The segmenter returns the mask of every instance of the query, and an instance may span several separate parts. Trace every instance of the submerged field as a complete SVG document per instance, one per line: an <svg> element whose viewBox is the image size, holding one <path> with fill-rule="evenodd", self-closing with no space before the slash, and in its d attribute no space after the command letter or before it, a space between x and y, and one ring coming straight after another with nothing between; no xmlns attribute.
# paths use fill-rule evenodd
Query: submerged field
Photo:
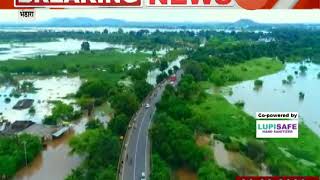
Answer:
<svg viewBox="0 0 320 180"><path fill-rule="evenodd" d="M8 61L0 62L0 72L16 73L19 75L38 75L42 76L63 75L69 74L70 75L80 75L81 78L88 79L106 79L112 82L118 81L124 73L124 69L125 70L128 64L134 65L142 62L146 62L148 55L143 53L124 53L114 50L103 50L99 51L82 52L73 54L63 54L56 56L47 56L34 58L26 60L12 60Z"/></svg>
<svg viewBox="0 0 320 180"><path fill-rule="evenodd" d="M240 64L234 65L226 65L223 67L219 68L215 68L212 72L210 78L211 81L217 85L228 85L233 84L240 81L256 79L260 77L265 75L274 73L279 71L284 68L284 66L280 61L273 58L263 57L261 58L253 59Z"/></svg>
<svg viewBox="0 0 320 180"><path fill-rule="evenodd" d="M255 119L251 116L244 112L242 108L236 105L231 104L219 93L210 93L202 103L192 105L190 109L193 109L195 115L200 116L210 131L210 133L219 134L218 139L224 141L226 148L231 152L239 152L253 160L259 168L262 163L266 164L271 174L276 175L320 175L320 156L318 152L320 149L320 144L315 142L320 142L320 138L313 132L302 122L300 123L298 139L255 139ZM266 58L258 59L234 66L228 66L223 68L222 72L227 72L232 74L238 75L239 79L244 80L256 79L263 75L274 73L285 67L279 62ZM214 85L207 82L201 82L203 90L206 90ZM256 152L248 153L248 144L254 144L251 150ZM227 84L232 84L236 81L227 81ZM218 154L214 156L220 156Z"/></svg>

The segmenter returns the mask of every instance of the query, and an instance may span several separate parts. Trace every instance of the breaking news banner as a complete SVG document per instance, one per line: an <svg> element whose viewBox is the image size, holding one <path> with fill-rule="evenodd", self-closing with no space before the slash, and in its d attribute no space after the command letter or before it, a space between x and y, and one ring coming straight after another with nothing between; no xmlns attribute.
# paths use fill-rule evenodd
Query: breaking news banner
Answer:
<svg viewBox="0 0 320 180"><path fill-rule="evenodd" d="M0 0L0 9L33 8L43 7L54 8L89 7L142 7L146 8L151 7L203 7L244 9L252 10L257 9L320 9L319 0Z"/></svg>

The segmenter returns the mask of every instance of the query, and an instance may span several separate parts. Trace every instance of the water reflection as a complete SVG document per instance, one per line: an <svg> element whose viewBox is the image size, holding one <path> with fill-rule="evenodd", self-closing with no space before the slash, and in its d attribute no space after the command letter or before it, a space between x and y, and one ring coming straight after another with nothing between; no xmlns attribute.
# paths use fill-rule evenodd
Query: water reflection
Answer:
<svg viewBox="0 0 320 180"><path fill-rule="evenodd" d="M146 80L149 84L154 85L156 84L156 80L157 76L161 74L161 72L159 68L157 68L153 70L148 72L147 79L148 80ZM164 70L167 74L170 69L173 70L173 67L176 66L179 68L180 68L181 64L180 64L182 60L186 58L186 56L177 56L179 57L175 60L169 63L168 68Z"/></svg>
<svg viewBox="0 0 320 180"><path fill-rule="evenodd" d="M52 105L49 101L58 100L68 103L74 102L72 100L63 98L69 94L76 93L82 83L79 77L75 77L71 78L67 77L51 77L53 78L37 79L29 79L26 81L33 82L34 87L38 90L34 93L23 93L19 98L11 97L11 102L7 103L5 102L5 98L9 97L12 91L16 87L10 86L0 86L0 112L3 118L11 122L18 120L29 120L33 121L37 123L41 123L45 116L51 114ZM12 108L18 101L25 98L29 98L34 99L33 105L35 109L35 114L30 116L29 109L21 110L16 110ZM26 80L21 80L20 83L21 83Z"/></svg>
<svg viewBox="0 0 320 180"><path fill-rule="evenodd" d="M80 165L84 158L79 156L76 154L70 154L71 147L68 144L70 139L72 138L74 134L79 134L85 131L85 125L88 121L88 117L82 117L77 123L73 124L73 130L67 133L60 138L52 141L47 146L41 153L41 154L37 156L29 166L25 167L18 171L14 179L17 180L62 180L71 173L71 170L76 168Z"/></svg>
<svg viewBox="0 0 320 180"><path fill-rule="evenodd" d="M66 52L73 53L78 51L81 49L81 45L83 41L84 40L70 39L58 39L58 41L46 42L41 42L19 43L9 43L1 44L0 42L0 61L3 61L11 59L24 59L37 56L50 55L56 55L60 53L61 52ZM108 48L119 48L124 49L124 45L117 45L111 44L104 42L95 42L89 41L90 45L90 49L95 50L102 50Z"/></svg>

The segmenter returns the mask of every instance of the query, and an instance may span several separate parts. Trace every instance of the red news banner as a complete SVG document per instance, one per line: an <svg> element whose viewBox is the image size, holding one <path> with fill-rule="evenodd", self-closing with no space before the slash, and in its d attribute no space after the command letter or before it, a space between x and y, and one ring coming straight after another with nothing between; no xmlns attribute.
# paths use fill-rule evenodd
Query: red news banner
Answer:
<svg viewBox="0 0 320 180"><path fill-rule="evenodd" d="M0 0L0 9L16 9L27 8L42 7L57 8L80 7L144 7L142 6L151 7L171 6L173 7L177 6L188 7L198 7L202 6L211 7L222 7L250 9L271 9L275 8L286 9L320 9L320 0Z"/></svg>

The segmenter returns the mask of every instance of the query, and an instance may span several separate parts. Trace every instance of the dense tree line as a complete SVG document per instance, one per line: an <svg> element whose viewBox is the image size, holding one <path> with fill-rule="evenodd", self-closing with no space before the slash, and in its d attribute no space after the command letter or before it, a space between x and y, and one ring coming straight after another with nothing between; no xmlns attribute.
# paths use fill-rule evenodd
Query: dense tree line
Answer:
<svg viewBox="0 0 320 180"><path fill-rule="evenodd" d="M145 82L150 65L142 63L137 67L135 67L126 72L126 76L129 76L132 83L129 85L125 85L117 83L110 83L105 80L90 80L82 84L76 96L79 100L79 103L83 110L93 111L93 107L98 106L105 102L109 101L114 111L113 117L106 128L96 120L91 120L86 124L87 129L84 133L72 139L70 143L73 153L77 153L86 157L84 163L78 168L73 171L66 179L69 180L87 180L92 179L103 180L107 179L109 180L116 179L117 167L121 149L122 138L125 134L130 120L133 115L139 108L140 104L153 87Z"/></svg>
<svg viewBox="0 0 320 180"><path fill-rule="evenodd" d="M153 155L151 179L155 180L159 180L163 178L170 179L171 171L183 167L187 168L198 173L199 179L207 180L211 177L221 177L221 180L224 179L234 178L234 174L230 172L222 170L214 163L211 149L207 146L201 147L196 144L195 137L196 134L205 132L207 124L196 118L194 112L189 108L192 104L201 102L205 96L197 86L193 76L189 74L184 76L176 89L169 85L167 86L161 101L157 105L157 111L151 131L152 145Z"/></svg>
<svg viewBox="0 0 320 180"><path fill-rule="evenodd" d="M42 145L41 141L38 137L26 134L21 134L23 135L13 136L0 136L0 173L1 179L3 178L7 178L11 177L22 167L26 165L26 163L30 163L42 149ZM26 149L26 155L24 150L24 149Z"/></svg>

